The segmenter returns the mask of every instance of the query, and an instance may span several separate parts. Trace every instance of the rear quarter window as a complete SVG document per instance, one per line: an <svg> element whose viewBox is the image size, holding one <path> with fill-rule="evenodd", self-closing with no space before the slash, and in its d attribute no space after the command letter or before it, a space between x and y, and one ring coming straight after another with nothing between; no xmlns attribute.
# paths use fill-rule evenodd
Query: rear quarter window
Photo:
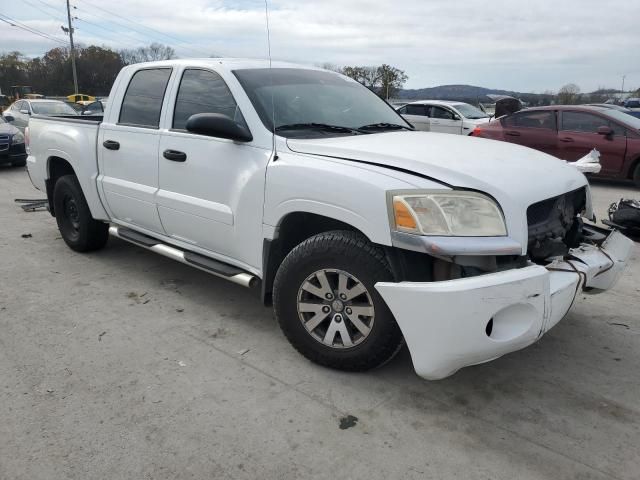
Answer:
<svg viewBox="0 0 640 480"><path fill-rule="evenodd" d="M122 103L119 118L119 124L129 125L150 128L158 128L164 95L171 73L171 68L164 68L160 69L150 69L140 70L134 74L129 84Z"/></svg>

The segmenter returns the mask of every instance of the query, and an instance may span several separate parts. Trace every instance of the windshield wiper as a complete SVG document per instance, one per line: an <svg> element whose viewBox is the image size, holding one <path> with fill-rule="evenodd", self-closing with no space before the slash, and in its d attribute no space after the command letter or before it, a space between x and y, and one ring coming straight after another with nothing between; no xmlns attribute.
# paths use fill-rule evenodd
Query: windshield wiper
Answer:
<svg viewBox="0 0 640 480"><path fill-rule="evenodd" d="M390 123L382 122L383 123L378 123L361 126L357 130L361 131L376 130L398 130L402 129L411 130L415 130L413 129L402 125Z"/></svg>
<svg viewBox="0 0 640 480"><path fill-rule="evenodd" d="M289 124L281 125L275 128L276 131L287 130L294 130L313 129L326 130L338 132L343 133L351 133L356 134L363 133L356 129L348 127L333 125L321 123L313 123L301 123Z"/></svg>

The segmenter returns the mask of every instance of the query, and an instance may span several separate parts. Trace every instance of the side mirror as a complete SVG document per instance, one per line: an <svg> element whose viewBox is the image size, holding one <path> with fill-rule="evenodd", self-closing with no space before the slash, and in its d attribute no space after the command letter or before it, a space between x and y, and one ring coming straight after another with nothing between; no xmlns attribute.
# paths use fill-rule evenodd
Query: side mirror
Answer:
<svg viewBox="0 0 640 480"><path fill-rule="evenodd" d="M30 115L30 111L27 109L21 109L20 112L21 114Z"/></svg>
<svg viewBox="0 0 640 480"><path fill-rule="evenodd" d="M609 138L613 136L614 132L612 128L608 126L601 126L597 128L597 133L606 137Z"/></svg>
<svg viewBox="0 0 640 480"><path fill-rule="evenodd" d="M208 136L227 139L239 142L248 142L254 139L251 134L245 127L238 124L228 116L222 114L212 113L201 113L190 116L187 121L186 126L186 130L192 133Z"/></svg>
<svg viewBox="0 0 640 480"><path fill-rule="evenodd" d="M453 120L458 121L462 120L461 119L461 117L457 114L453 114Z"/></svg>
<svg viewBox="0 0 640 480"><path fill-rule="evenodd" d="M5 115L3 116L6 121L10 123L14 121L15 121L15 117L11 115Z"/></svg>

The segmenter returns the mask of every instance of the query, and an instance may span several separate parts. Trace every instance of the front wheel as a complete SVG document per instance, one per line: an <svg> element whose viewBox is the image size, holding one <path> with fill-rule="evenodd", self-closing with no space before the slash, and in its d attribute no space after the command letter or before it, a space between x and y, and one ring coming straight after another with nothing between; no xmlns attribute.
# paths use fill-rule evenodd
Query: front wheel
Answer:
<svg viewBox="0 0 640 480"><path fill-rule="evenodd" d="M108 239L108 225L93 218L77 178L73 175L64 175L57 179L54 187L53 198L54 210L59 230L64 241L72 249L79 252L86 252L100 249L105 246Z"/></svg>
<svg viewBox="0 0 640 480"><path fill-rule="evenodd" d="M640 161L635 167L632 177L633 180L636 186L640 188Z"/></svg>
<svg viewBox="0 0 640 480"><path fill-rule="evenodd" d="M278 270L274 283L274 308L279 324L290 342L300 353L315 363L342 370L353 371L362 371L380 366L393 358L403 344L402 334L392 314L374 286L378 281L393 281L393 277L383 252L369 242L362 235L347 231L333 231L319 234L303 242L289 253Z"/></svg>

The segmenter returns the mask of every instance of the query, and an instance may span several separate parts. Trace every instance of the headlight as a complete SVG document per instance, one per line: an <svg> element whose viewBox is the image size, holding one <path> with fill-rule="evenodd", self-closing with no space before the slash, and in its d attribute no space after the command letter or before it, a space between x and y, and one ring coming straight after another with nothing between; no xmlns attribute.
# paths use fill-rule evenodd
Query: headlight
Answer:
<svg viewBox="0 0 640 480"><path fill-rule="evenodd" d="M506 227L502 212L496 203L488 197L480 193L463 191L465 192L453 192L414 194L400 194L392 196L393 215L396 230L416 234L438 236L467 236L471 237L492 236L503 236L507 234Z"/></svg>
<svg viewBox="0 0 640 480"><path fill-rule="evenodd" d="M12 145L21 144L25 142L25 138L23 134L19 132L13 135L11 143Z"/></svg>

